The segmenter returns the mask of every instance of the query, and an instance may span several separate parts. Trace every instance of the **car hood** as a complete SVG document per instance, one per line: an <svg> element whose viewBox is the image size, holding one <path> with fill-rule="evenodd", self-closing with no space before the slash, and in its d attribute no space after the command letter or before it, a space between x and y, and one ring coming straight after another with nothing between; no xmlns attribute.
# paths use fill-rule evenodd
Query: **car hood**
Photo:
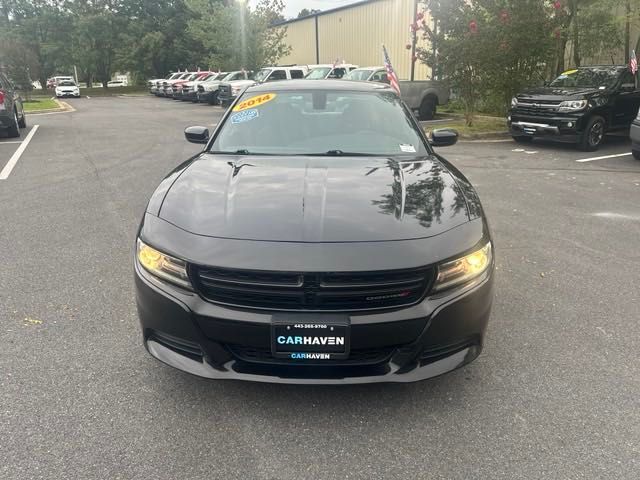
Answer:
<svg viewBox="0 0 640 480"><path fill-rule="evenodd" d="M525 90L525 91L517 95L517 99L529 99L542 101L547 100L552 101L575 100L582 99L604 91L597 88L573 88L565 87L561 88L555 87L538 87Z"/></svg>
<svg viewBox="0 0 640 480"><path fill-rule="evenodd" d="M407 240L434 236L467 222L470 218L465 195L445 165L432 155L408 162L380 157L343 157L235 156L204 153L177 173L172 173L174 181L170 188L159 187L166 192L158 213L159 217L184 230L198 235L232 239L302 242L343 242Z"/></svg>

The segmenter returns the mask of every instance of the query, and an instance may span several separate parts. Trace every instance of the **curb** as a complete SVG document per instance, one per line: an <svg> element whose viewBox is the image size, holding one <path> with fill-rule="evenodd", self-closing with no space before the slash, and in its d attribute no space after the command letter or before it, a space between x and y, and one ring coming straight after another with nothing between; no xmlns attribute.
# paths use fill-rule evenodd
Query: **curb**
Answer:
<svg viewBox="0 0 640 480"><path fill-rule="evenodd" d="M71 105L56 98L52 99L60 106L55 109L50 109L34 110L27 112L26 111L27 115L32 115L54 113L74 112L75 110Z"/></svg>

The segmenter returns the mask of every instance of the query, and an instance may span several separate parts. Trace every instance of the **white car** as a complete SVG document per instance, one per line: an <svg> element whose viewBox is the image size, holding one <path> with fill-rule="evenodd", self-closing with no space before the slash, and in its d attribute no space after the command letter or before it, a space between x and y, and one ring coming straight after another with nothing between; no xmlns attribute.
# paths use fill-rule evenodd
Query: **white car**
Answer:
<svg viewBox="0 0 640 480"><path fill-rule="evenodd" d="M55 88L55 94L57 98L64 97L73 97L80 98L80 89L74 81L70 80L65 80L57 83L57 85Z"/></svg>
<svg viewBox="0 0 640 480"><path fill-rule="evenodd" d="M340 64L332 65L327 64L325 65L316 65L310 66L309 72L305 78L318 80L323 79L340 79L359 66L351 64Z"/></svg>
<svg viewBox="0 0 640 480"><path fill-rule="evenodd" d="M252 78L247 80L227 81L221 83L218 92L218 99L220 104L224 107L229 106L241 92L250 86L261 83L305 78L308 72L308 66L304 65L295 65L291 66L277 66L265 67L258 71Z"/></svg>
<svg viewBox="0 0 640 480"><path fill-rule="evenodd" d="M107 83L107 87L109 88L116 87L124 87L128 86L127 82L115 80L116 81L110 81Z"/></svg>

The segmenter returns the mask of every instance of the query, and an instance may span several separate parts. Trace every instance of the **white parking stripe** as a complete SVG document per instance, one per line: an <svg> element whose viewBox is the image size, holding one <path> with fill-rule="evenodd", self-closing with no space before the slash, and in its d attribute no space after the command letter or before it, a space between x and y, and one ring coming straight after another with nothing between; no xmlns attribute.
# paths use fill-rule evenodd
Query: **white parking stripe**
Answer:
<svg viewBox="0 0 640 480"><path fill-rule="evenodd" d="M579 159L575 161L577 162L587 162L605 159L614 158L633 155L632 154L631 152L627 153L602 156L596 157L583 159Z"/></svg>
<svg viewBox="0 0 640 480"><path fill-rule="evenodd" d="M19 144L23 142L21 141L3 141L5 142L0 142L0 145L9 144Z"/></svg>
<svg viewBox="0 0 640 480"><path fill-rule="evenodd" d="M6 180L11 173L13 169L30 142L40 125L34 125L33 127L25 139L14 153L8 162L5 166L0 173L0 180Z"/></svg>

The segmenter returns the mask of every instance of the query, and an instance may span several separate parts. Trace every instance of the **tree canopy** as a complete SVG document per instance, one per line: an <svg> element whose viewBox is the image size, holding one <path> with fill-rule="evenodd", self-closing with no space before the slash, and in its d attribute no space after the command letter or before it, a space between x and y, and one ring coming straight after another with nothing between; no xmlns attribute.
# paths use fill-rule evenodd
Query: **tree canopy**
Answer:
<svg viewBox="0 0 640 480"><path fill-rule="evenodd" d="M207 68L219 69L242 68L254 69L276 61L288 51L283 41L286 28L269 28L282 19L283 4L281 0L261 0L251 8L246 2L214 0L0 0L0 63L18 83L30 84L29 80L39 80L43 86L47 78L59 74L70 74L77 68L79 80L91 83L99 80L105 86L115 72L130 72L136 81L149 77L159 77L176 70Z"/></svg>

